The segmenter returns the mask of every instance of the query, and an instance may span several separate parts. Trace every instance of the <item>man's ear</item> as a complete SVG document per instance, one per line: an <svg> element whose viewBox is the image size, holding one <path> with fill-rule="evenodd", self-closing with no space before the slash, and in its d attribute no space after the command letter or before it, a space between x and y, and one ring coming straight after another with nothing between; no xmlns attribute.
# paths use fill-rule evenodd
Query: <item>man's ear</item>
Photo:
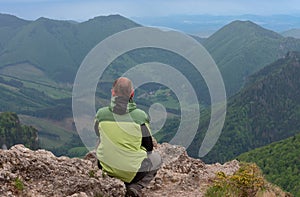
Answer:
<svg viewBox="0 0 300 197"><path fill-rule="evenodd" d="M133 98L134 96L134 88L131 92L130 98Z"/></svg>
<svg viewBox="0 0 300 197"><path fill-rule="evenodd" d="M115 96L115 92L114 89L111 89L112 96Z"/></svg>

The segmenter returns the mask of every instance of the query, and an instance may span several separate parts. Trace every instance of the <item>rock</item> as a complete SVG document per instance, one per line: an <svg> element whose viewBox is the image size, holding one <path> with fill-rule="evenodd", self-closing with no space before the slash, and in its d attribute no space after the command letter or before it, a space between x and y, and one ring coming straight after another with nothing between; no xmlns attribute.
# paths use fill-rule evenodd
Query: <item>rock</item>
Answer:
<svg viewBox="0 0 300 197"><path fill-rule="evenodd" d="M156 150L161 154L163 162L162 168L158 172L156 178L151 182L149 187L143 190L144 196L152 196L156 197L163 196L204 196L205 191L209 184L207 184L210 179L214 179L217 171L224 171L225 174L230 173L239 169L239 164L237 161L232 163L221 165L220 163L217 168L212 167L214 166L207 165L199 159L195 159L188 156L186 151L183 147L179 146L171 145L167 143L157 144ZM228 170L229 166L232 167L232 170ZM199 191L203 190L203 192Z"/></svg>
<svg viewBox="0 0 300 197"><path fill-rule="evenodd" d="M124 196L125 192L125 186L120 180L108 177L104 178L102 177L102 173L94 173L100 170L93 166L92 161L75 158L72 159L67 157L55 157L51 152L43 150L33 151L26 148L22 145L15 145L9 150L0 150L0 177L2 178L1 183L0 196L72 196L76 196L80 197L87 196ZM17 183L24 186L16 186Z"/></svg>
<svg viewBox="0 0 300 197"><path fill-rule="evenodd" d="M105 175L102 171L97 168L97 164L96 153L92 151L86 155L84 159L63 157L56 157L51 152L44 150L33 151L21 145L16 145L7 150L0 150L0 179L1 185L0 192L0 196L51 197L57 197L61 196L76 197L109 196L124 196L126 193L124 183L117 179ZM162 143L164 144L156 144L155 150L161 154L163 163L156 176L151 182L142 192L145 197L152 197L195 196L199 197L204 196L206 189L211 186L216 176L216 172L223 172L226 176L234 174L239 168L239 162L235 160L222 164L206 164L199 159L189 157L183 147ZM285 196L284 192L279 190L274 193L274 191L266 191L270 194L277 194L274 196Z"/></svg>

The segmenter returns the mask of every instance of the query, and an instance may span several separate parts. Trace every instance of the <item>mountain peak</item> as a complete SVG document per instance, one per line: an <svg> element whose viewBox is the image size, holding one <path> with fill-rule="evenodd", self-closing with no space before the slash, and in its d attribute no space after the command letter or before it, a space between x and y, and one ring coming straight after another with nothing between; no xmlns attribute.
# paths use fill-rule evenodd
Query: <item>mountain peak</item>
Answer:
<svg viewBox="0 0 300 197"><path fill-rule="evenodd" d="M259 26L253 22L249 20L235 20L228 24L229 25L248 25Z"/></svg>
<svg viewBox="0 0 300 197"><path fill-rule="evenodd" d="M245 83L245 79L250 75L256 72L265 66L284 56L289 50L297 50L300 46L300 40L290 40L273 31L264 28L250 21L233 21L222 28L203 42L204 47L207 49L215 60L222 74L228 95L235 95ZM233 69L237 72L232 72Z"/></svg>
<svg viewBox="0 0 300 197"><path fill-rule="evenodd" d="M247 30L247 31L251 30L249 31L270 31L272 30L268 30L264 28L258 24L253 22L254 21L246 20L235 20L228 24L223 27L227 27L227 26L234 29L234 28Z"/></svg>
<svg viewBox="0 0 300 197"><path fill-rule="evenodd" d="M110 14L112 15L102 16L98 16L94 17L94 19L99 18L109 18L118 19L122 18L123 19L128 19L124 17L119 14Z"/></svg>
<svg viewBox="0 0 300 197"><path fill-rule="evenodd" d="M8 14L4 14L0 13L0 27L3 26L17 27L20 26L24 25L30 22L30 21L25 20L17 17L13 15Z"/></svg>
<svg viewBox="0 0 300 197"><path fill-rule="evenodd" d="M226 25L218 31L215 33L226 33L231 36L245 36L258 37L260 36L265 37L269 37L275 39L284 37L279 34L270 30L264 28L253 22L248 20L244 21L240 20L236 20Z"/></svg>
<svg viewBox="0 0 300 197"><path fill-rule="evenodd" d="M40 17L34 21L35 22L47 23L51 22L49 23L53 22L60 23L64 23L65 21L64 20L60 20L52 19L44 17Z"/></svg>
<svg viewBox="0 0 300 197"><path fill-rule="evenodd" d="M86 22L96 21L99 22L111 21L118 20L125 20L123 21L128 20L129 22L129 19L122 16L118 14L112 14L114 15L102 16L97 16L91 19L90 19L87 21ZM85 23L84 21L83 23Z"/></svg>

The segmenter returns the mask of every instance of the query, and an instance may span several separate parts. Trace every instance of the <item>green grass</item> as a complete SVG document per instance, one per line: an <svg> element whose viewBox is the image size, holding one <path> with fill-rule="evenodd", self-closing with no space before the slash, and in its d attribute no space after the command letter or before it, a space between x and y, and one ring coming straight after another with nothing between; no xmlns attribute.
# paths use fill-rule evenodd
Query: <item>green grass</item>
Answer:
<svg viewBox="0 0 300 197"><path fill-rule="evenodd" d="M88 153L88 149L85 147L75 147L68 150L68 155L71 157L83 157Z"/></svg>
<svg viewBox="0 0 300 197"><path fill-rule="evenodd" d="M20 191L24 190L24 185L22 181L23 180L21 180L18 178L16 178L14 182L14 185L16 189Z"/></svg>
<svg viewBox="0 0 300 197"><path fill-rule="evenodd" d="M0 69L0 76L8 80L13 79L17 80L23 83L24 87L31 88L33 88L39 91L43 92L51 98L56 99L71 97L71 93L72 89L65 84L59 84L53 80L46 76L46 74L41 70L28 63L21 63L19 64L11 65Z"/></svg>
<svg viewBox="0 0 300 197"><path fill-rule="evenodd" d="M57 147L61 146L70 141L73 133L59 126L55 125L52 121L39 118L32 117L30 116L21 115L19 116L22 122L27 125L31 125L38 129L39 131L43 131L43 135L39 135L39 139L41 148L48 149L48 150Z"/></svg>
<svg viewBox="0 0 300 197"><path fill-rule="evenodd" d="M8 90L15 92L19 89L12 86L6 84L0 83L0 86Z"/></svg>

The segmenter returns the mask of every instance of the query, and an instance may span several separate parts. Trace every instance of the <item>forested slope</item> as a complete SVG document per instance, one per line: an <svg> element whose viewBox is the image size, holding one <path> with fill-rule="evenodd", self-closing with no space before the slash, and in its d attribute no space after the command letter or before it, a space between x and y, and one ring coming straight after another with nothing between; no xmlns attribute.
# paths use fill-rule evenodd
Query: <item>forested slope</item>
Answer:
<svg viewBox="0 0 300 197"><path fill-rule="evenodd" d="M39 148L38 138L38 134L36 129L31 126L21 125L18 117L17 114L9 112L3 112L1 113L0 114L0 146L4 148L8 148L16 144L23 144L27 147L32 149L36 149Z"/></svg>
<svg viewBox="0 0 300 197"><path fill-rule="evenodd" d="M260 167L268 180L280 186L286 190L292 193L296 196L300 196L300 137L300 133L294 136L284 140L267 145L267 146L255 149L246 153L244 153L237 157L240 161L254 162Z"/></svg>
<svg viewBox="0 0 300 197"><path fill-rule="evenodd" d="M241 92L229 99L227 113L225 123L220 138L214 147L203 159L208 162L213 162L218 161L223 162L231 159L242 153L268 144L277 141L287 138L299 133L300 121L300 82L299 78L300 74L300 52L290 52L283 58L266 67L249 78L249 82ZM206 128L208 117L203 116L200 125L199 133L193 143L189 148L189 153L194 156L197 156L202 137Z"/></svg>

